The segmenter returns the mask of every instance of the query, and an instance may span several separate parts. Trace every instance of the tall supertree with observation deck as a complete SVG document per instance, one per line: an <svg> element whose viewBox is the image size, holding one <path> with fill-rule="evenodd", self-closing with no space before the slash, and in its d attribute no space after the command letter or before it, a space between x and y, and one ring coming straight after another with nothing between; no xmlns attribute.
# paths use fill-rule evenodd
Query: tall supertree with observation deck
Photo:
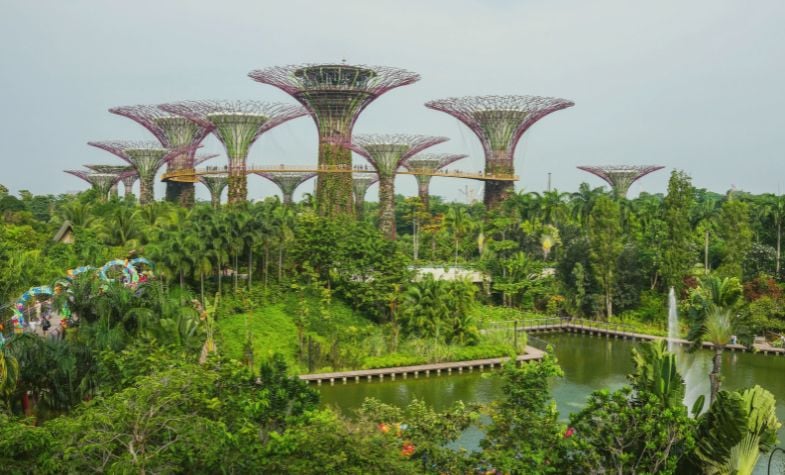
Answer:
<svg viewBox="0 0 785 475"><path fill-rule="evenodd" d="M350 168L352 163L351 152L340 145L351 142L352 130L361 112L381 95L395 88L413 83L421 79L418 74L402 69L378 66L339 64L302 64L274 67L253 71L248 75L256 81L277 87L292 96L308 109L316 124L319 136L319 151L318 162L319 168L329 170L320 172L316 186L316 197L318 213L324 216L333 216L341 214L353 214L351 173L330 173L329 168Z"/></svg>
<svg viewBox="0 0 785 475"><path fill-rule="evenodd" d="M651 173L664 168L664 166L654 165L606 165L602 166L578 166L577 168L590 173L602 179L608 183L617 197L622 198L626 198L629 189L634 182L643 177Z"/></svg>
<svg viewBox="0 0 785 475"><path fill-rule="evenodd" d="M199 175L198 180L208 188L211 196L211 204L213 208L219 208L221 195L228 183L228 174L211 174L209 175Z"/></svg>
<svg viewBox="0 0 785 475"><path fill-rule="evenodd" d="M436 153L424 153L413 156L406 161L406 168L413 173L423 172L425 173L414 175L418 185L418 195L423 206L427 210L429 207L429 186L434 172L438 171L460 159L468 157L464 154Z"/></svg>
<svg viewBox="0 0 785 475"><path fill-rule="evenodd" d="M98 196L99 201L106 201L111 189L118 181L118 175L113 173L104 173L87 170L64 170L64 172L75 176L89 183Z"/></svg>
<svg viewBox="0 0 785 475"><path fill-rule="evenodd" d="M573 106L574 102L558 98L524 95L514 95L504 96L491 95L485 96L456 97L426 102L426 107L452 115L471 129L481 141L485 155L485 173L493 175L514 175L514 155L517 144L524 133L536 122L550 113ZM487 180L485 186L484 201L487 208L494 209L514 191L513 181Z"/></svg>
<svg viewBox="0 0 785 475"><path fill-rule="evenodd" d="M163 110L156 105L134 105L110 108L109 112L131 119L146 128L160 143L164 148L184 148L184 153L169 160L167 164L167 171L173 171L185 169L192 169L195 165L195 150L213 128L210 124L198 124L190 120ZM187 207L193 206L195 189L193 183L166 181L166 201L177 202Z"/></svg>
<svg viewBox="0 0 785 475"><path fill-rule="evenodd" d="M282 172L257 172L257 174L271 181L277 185L282 193L284 205L289 205L293 203L293 195L296 189L303 183L318 175L314 172L308 172L284 171Z"/></svg>
<svg viewBox="0 0 785 475"><path fill-rule="evenodd" d="M304 108L292 105L254 101L187 101L160 105L161 109L186 118L203 127L209 127L225 148L229 163L228 174L228 203L233 204L245 202L247 198L247 187L246 164L250 147L265 132L287 121L308 114Z"/></svg>
<svg viewBox="0 0 785 475"><path fill-rule="evenodd" d="M379 228L389 239L395 239L396 234L395 215L395 197L394 184L396 172L411 157L427 148L447 141L448 137L399 134L365 134L356 136L346 146L368 160L377 172L379 179Z"/></svg>
<svg viewBox="0 0 785 475"><path fill-rule="evenodd" d="M117 156L133 166L139 176L140 184L140 191L139 202L143 205L154 201L154 182L156 174L161 167L169 160L184 153L189 153L188 147L174 148L166 148L155 142L143 141L119 141L92 141L87 144L105 150Z"/></svg>
<svg viewBox="0 0 785 475"><path fill-rule="evenodd" d="M379 175L375 173L354 173L352 177L352 183L356 215L360 220L363 216L365 198L368 188L379 181Z"/></svg>

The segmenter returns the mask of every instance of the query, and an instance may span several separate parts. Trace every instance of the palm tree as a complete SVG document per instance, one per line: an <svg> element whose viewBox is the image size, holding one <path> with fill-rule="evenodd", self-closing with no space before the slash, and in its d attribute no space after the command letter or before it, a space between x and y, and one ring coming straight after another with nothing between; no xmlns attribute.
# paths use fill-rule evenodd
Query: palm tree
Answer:
<svg viewBox="0 0 785 475"><path fill-rule="evenodd" d="M454 253L455 265L457 266L458 262L459 246L461 241L465 235L471 228L471 219L464 207L458 206L452 206L445 216L445 224L452 237L454 245Z"/></svg>
<svg viewBox="0 0 785 475"><path fill-rule="evenodd" d="M779 196L767 194L758 206L761 217L771 219L776 227L776 275L779 279L781 264L781 249L782 225L785 218L785 196Z"/></svg>
<svg viewBox="0 0 785 475"><path fill-rule="evenodd" d="M572 217L585 228L588 224L589 216L596 200L599 196L605 193L602 187L592 188L585 182L580 184L578 191L570 195L569 203Z"/></svg>
<svg viewBox="0 0 785 475"><path fill-rule="evenodd" d="M738 316L735 311L742 294L742 287L737 278L720 278L716 276L709 276L702 278L700 286L692 291L690 296L693 312L691 326L688 338L692 343L694 349L700 348L704 342L710 342L714 351L712 362L712 369L709 376L711 385L710 402L715 400L721 385L721 372L722 355L727 345L731 343L733 335L740 331L738 323Z"/></svg>

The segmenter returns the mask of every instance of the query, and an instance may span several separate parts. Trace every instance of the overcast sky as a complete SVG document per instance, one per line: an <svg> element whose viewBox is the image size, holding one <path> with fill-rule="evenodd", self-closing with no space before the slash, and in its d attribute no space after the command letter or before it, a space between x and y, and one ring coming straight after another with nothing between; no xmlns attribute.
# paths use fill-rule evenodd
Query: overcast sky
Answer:
<svg viewBox="0 0 785 475"><path fill-rule="evenodd" d="M340 62L397 66L421 73L422 81L384 94L360 116L355 133L413 133L450 136L450 141L431 150L470 154L452 168L480 171L484 160L479 142L466 127L448 115L422 107L427 100L453 96L493 94L532 94L570 98L577 105L544 118L525 134L516 152L517 189L543 191L550 171L554 188L573 192L583 180L599 187L601 180L574 168L578 165L617 164L660 164L668 167L634 184L631 193L664 191L670 170L677 167L692 175L695 185L723 192L732 186L753 192L785 192L785 0L663 0L644 2L625 0L472 0L416 1L347 0L323 1L204 0L0 0L0 140L3 164L0 181L14 192L24 188L38 194L81 190L87 184L61 171L88 163L120 163L113 155L86 145L88 140L153 139L146 130L129 120L106 112L112 106L194 99L252 99L293 102L285 93L247 78L250 69L302 62ZM251 150L251 163L316 163L317 130L309 118L300 118L266 133ZM434 177L431 192L461 201L463 187L482 191L481 182ZM263 177L249 178L249 197L260 198L278 191ZM398 192L416 194L413 176L398 177ZM202 150L223 153L220 144L211 136ZM225 165L224 155L207 163ZM198 184L198 197L210 195ZM297 192L311 191L311 181ZM156 193L162 197L163 185L158 183ZM367 196L375 199L376 185Z"/></svg>

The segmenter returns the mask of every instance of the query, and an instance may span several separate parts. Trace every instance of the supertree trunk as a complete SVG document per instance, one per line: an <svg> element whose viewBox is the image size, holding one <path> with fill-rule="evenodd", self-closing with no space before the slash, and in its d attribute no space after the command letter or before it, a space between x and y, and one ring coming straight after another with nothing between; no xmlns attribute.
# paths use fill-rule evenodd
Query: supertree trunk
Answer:
<svg viewBox="0 0 785 475"><path fill-rule="evenodd" d="M228 204L233 205L243 203L247 200L247 180L245 162L245 157L237 159L231 159L229 168L228 183Z"/></svg>
<svg viewBox="0 0 785 475"><path fill-rule="evenodd" d="M361 221L364 217L364 196L361 196L357 193L354 197L355 216Z"/></svg>
<svg viewBox="0 0 785 475"><path fill-rule="evenodd" d="M487 180L485 186L484 203L487 210L495 209L511 195L514 191L514 182L510 181L492 180ZM512 158L503 150L493 151L493 158L486 161L486 173L490 174L509 175L514 175L514 167Z"/></svg>
<svg viewBox="0 0 785 475"><path fill-rule="evenodd" d="M316 191L317 210L320 216L334 217L341 215L354 216L354 205L352 193L352 173L338 173L320 172L317 180ZM319 148L319 165L329 167L337 166L351 169L352 163L351 151L337 143L329 143L321 140Z"/></svg>
<svg viewBox="0 0 785 475"><path fill-rule="evenodd" d="M382 233L390 239L396 239L395 207L394 184L395 175L389 176L380 174L379 181L379 228Z"/></svg>
<svg viewBox="0 0 785 475"><path fill-rule="evenodd" d="M181 206L189 208L194 206L195 200L195 187L193 183L181 183L172 181L166 182L166 200L169 202L176 203Z"/></svg>
<svg viewBox="0 0 785 475"><path fill-rule="evenodd" d="M221 190L216 191L212 190L210 190L211 198L211 203L212 207L216 209L220 207L220 200Z"/></svg>
<svg viewBox="0 0 785 475"><path fill-rule="evenodd" d="M139 202L141 205L145 205L154 201L154 175L149 176L140 177L140 191Z"/></svg>
<svg viewBox="0 0 785 475"><path fill-rule="evenodd" d="M418 176L418 194L419 198L424 210L429 210L429 186L430 180L422 180Z"/></svg>

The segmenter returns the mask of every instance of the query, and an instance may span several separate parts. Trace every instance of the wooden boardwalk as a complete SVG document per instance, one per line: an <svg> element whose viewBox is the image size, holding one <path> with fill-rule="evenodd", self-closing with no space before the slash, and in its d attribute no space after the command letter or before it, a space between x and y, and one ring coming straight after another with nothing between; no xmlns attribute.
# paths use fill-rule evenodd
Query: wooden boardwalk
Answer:
<svg viewBox="0 0 785 475"><path fill-rule="evenodd" d="M526 321L521 321L518 330L533 333L562 332L586 334L626 340L645 341L666 340L666 337L639 333L626 329L620 324L607 324L603 322L576 320L550 319L546 321L540 321L528 326ZM785 355L785 349L772 347L768 345L754 344L753 350L768 355ZM727 350L746 352L752 350L742 344L726 345ZM680 338L671 340L681 346L690 346L690 341ZM705 348L713 348L712 344L704 341L701 345Z"/></svg>
<svg viewBox="0 0 785 475"><path fill-rule="evenodd" d="M422 375L428 377L432 374L440 375L443 373L450 374L454 371L461 373L468 371L490 369L501 366L511 358L506 357L428 364L385 368L325 373L319 373L300 375L299 379L320 385L324 382L328 382L332 385L339 381L345 384L350 381L355 382L376 380L381 381L387 376L393 381L398 377L405 379L411 374L415 379ZM533 361L540 361L546 353L532 346L526 346L526 353L515 357L518 364Z"/></svg>

